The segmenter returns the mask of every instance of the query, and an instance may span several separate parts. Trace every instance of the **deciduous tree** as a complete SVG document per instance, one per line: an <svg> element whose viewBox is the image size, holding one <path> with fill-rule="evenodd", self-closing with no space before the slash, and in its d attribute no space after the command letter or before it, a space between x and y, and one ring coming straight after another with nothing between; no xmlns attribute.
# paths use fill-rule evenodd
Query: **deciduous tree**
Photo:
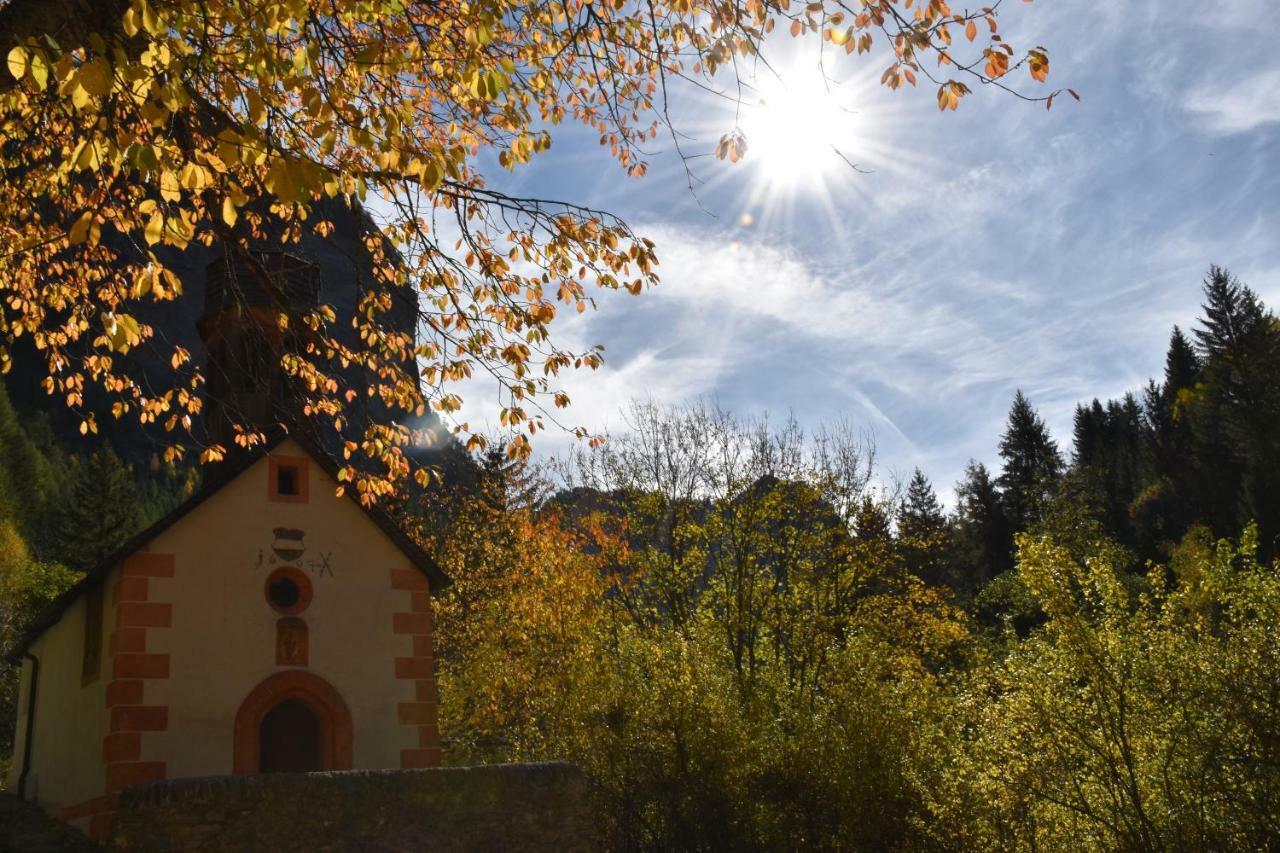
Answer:
<svg viewBox="0 0 1280 853"><path fill-rule="evenodd" d="M85 433L101 427L84 404L87 387L97 386L114 401L112 413L174 429L173 455L199 448L185 434L201 413L204 376L184 349L168 352L174 372L168 387L143 382L124 356L135 346L164 343L138 313L141 302L174 299L183 286L167 264L167 249L218 241L257 277L275 317L302 338L302 351L281 357L304 394L304 412L336 427L352 393L341 371L354 364L368 375L368 391L395 412L346 448L377 459L377 470L346 470L366 501L386 492L408 472L406 419L430 407L449 417L460 409L456 382L480 373L493 375L503 390L501 422L513 430L508 452L519 456L567 398L555 379L562 370L599 365L599 349L567 350L549 334L555 316L592 307L594 289L640 291L657 281L655 247L618 219L577 202L515 196L502 189L502 171L523 168L548 149L559 127L573 121L592 129L629 176L645 173L644 150L668 127L666 100L677 83L724 93L737 90L718 77L754 60L767 34L780 27L850 52L883 51L887 87L933 82L940 109L955 109L974 83L1013 91L1014 71L1044 82L1050 65L1044 48L1016 49L998 33L998 4L975 10L952 9L944 0L792 4L789 0L604 2L360 0L10 0L0 10L0 247L0 358L18 337L30 337L48 362L48 393L80 412ZM367 202L380 216L380 230L364 237L376 279L363 293L355 318L360 344L348 347L333 333L334 313L325 306L294 316L278 284L250 250L255 241L279 234L287 244L334 227L318 212L325 197ZM400 292L411 292L417 308L417 337L386 321ZM720 156L738 159L748 140L731 128L717 146ZM246 423L241 443L256 442L260 425ZM226 448L207 445L200 456L216 459ZM484 441L460 423L473 447Z"/></svg>

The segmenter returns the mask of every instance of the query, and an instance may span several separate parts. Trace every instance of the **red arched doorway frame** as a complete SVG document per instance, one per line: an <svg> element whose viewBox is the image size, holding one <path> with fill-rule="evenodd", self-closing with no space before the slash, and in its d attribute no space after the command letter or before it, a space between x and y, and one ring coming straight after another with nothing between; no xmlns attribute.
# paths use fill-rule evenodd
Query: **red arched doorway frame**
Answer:
<svg viewBox="0 0 1280 853"><path fill-rule="evenodd" d="M233 774L250 774L260 772L260 729L263 718L273 707L288 699L302 700L314 710L320 722L323 770L348 770L352 768L352 722L350 712L338 691L325 680L309 672L298 670L288 670L268 677L251 690L237 712L234 723Z"/></svg>

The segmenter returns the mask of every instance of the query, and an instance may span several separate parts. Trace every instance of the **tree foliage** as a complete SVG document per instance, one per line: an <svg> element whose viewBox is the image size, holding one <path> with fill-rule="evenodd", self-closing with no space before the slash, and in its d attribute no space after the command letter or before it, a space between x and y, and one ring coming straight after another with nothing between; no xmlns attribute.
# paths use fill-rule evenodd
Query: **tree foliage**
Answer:
<svg viewBox="0 0 1280 853"><path fill-rule="evenodd" d="M918 471L900 501L879 501L868 448L838 429L807 438L793 423L743 422L706 405L669 411L645 404L631 410L630 430L572 466L573 488L549 499L500 501L460 495L457 532L430 538L459 580L439 611L443 721L450 762L568 757L588 770L611 850L1269 850L1280 836L1277 685L1280 681L1280 572L1257 558L1256 532L1248 527L1238 544L1192 530L1164 562L1139 569L1083 498L1048 506L1038 531L1017 536L1017 565L986 585L970 608L998 596L1033 617L1005 632L987 631L952 601L945 587L924 583L910 571L909 531L942 517ZM897 525L864 524L887 509ZM500 482L529 482L527 469Z"/></svg>
<svg viewBox="0 0 1280 853"><path fill-rule="evenodd" d="M981 806L963 831L1007 849L1246 850L1273 846L1280 830L1275 735L1280 719L1271 698L1280 668L1280 646L1269 626L1280 612L1280 579L1273 568L1256 562L1256 536L1249 530L1239 546L1192 538L1167 568L1156 567L1147 575L1147 589L1135 595L1126 582L1123 557L1111 546L1100 542L1084 562L1047 540L1023 539L1018 570L1049 618L1042 629L991 670L988 702L973 697L978 715L969 774L960 784L974 786Z"/></svg>
<svg viewBox="0 0 1280 853"><path fill-rule="evenodd" d="M51 514L49 540L57 560L81 572L89 571L114 552L141 527L142 513L141 498L132 474L108 445L88 455L71 458L61 493L57 497L58 509Z"/></svg>
<svg viewBox="0 0 1280 853"><path fill-rule="evenodd" d="M338 429L351 394L368 392L392 412L346 448L377 460L377 469L350 466L347 474L366 501L386 493L408 472L406 422L430 407L447 417L459 411L458 380L490 374L503 388L501 422L515 431L507 449L517 457L567 397L555 383L561 370L599 365L601 352L566 350L549 333L555 316L591 307L594 289L640 291L657 281L655 246L614 217L571 201L518 197L502 190L502 173L529 165L567 122L587 126L631 177L645 173L644 150L667 128L667 91L679 84L728 97L738 65L754 61L767 34L779 25L852 52L881 50L889 63L882 79L889 88L931 79L941 108L954 110L973 82L1009 89L1017 68L1042 83L1050 66L1044 47L1018 51L999 35L997 5L976 11L952 10L944 0L793 5L787 0L721 5L675 0L637 4L490 0L463 5L394 0L331 3L314 0L12 0L0 8L0 42L7 64L0 74L0 259L0 358L18 338L30 338L48 363L47 392L81 413L83 432L101 428L85 397L95 387L112 399L112 413L175 431L170 458L199 449L202 459L218 458L226 448L195 442L206 389L192 353L173 347L170 383L144 382L126 356L135 347L165 345L142 311L146 303L173 300L184 286L171 269L172 250L216 242L249 269L270 299L266 311L301 338L300 351L282 354L282 365L304 395L303 411ZM363 292L354 318L359 344L343 344L330 306L298 312L251 248L265 239L295 244L304 232L325 235L334 226L320 212L325 198L370 203L381 227L363 237L375 278ZM406 292L417 313L413 332L387 320ZM718 154L738 159L747 141L736 128L721 139ZM253 443L263 425L245 422L237 441ZM459 423L474 448L484 439Z"/></svg>

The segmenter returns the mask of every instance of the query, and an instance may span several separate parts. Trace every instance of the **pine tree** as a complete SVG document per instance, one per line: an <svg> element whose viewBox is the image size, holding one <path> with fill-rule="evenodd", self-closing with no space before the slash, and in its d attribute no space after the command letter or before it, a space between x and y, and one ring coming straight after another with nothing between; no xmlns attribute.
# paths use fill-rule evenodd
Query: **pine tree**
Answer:
<svg viewBox="0 0 1280 853"><path fill-rule="evenodd" d="M1252 290L1220 268L1212 266L1204 285L1203 316L1195 333L1197 350L1203 364L1191 414L1196 446L1196 489L1204 496L1203 505L1215 532L1229 536L1239 532L1251 519L1258 522L1261 555L1268 558L1277 552L1280 523L1280 324Z"/></svg>
<svg viewBox="0 0 1280 853"><path fill-rule="evenodd" d="M525 508L536 508L547 499L545 479L534 466L526 460L511 458L502 447L490 448L479 458L478 480L480 493L495 509L510 510Z"/></svg>
<svg viewBox="0 0 1280 853"><path fill-rule="evenodd" d="M942 507L929 481L917 466L914 471L903 500L900 518L900 529L914 532L927 531L940 529L945 522L945 518Z"/></svg>
<svg viewBox="0 0 1280 853"><path fill-rule="evenodd" d="M883 504L875 500L869 495L863 498L856 512L854 519L855 536L860 541L871 543L886 543L892 539L892 532L890 518Z"/></svg>
<svg viewBox="0 0 1280 853"><path fill-rule="evenodd" d="M936 585L955 582L948 574L948 526L942 507L928 479L916 468L900 506L898 522L898 538L905 565L909 571L928 583Z"/></svg>
<svg viewBox="0 0 1280 853"><path fill-rule="evenodd" d="M1164 383L1163 387L1165 395L1171 399L1176 397L1177 392L1183 389L1193 387L1199 376L1202 366L1200 359L1191 343L1186 337L1179 327L1174 325L1165 362Z"/></svg>
<svg viewBox="0 0 1280 853"><path fill-rule="evenodd" d="M1196 520L1205 517L1199 502L1202 494L1195 484L1194 445L1191 414L1203 365L1191 342L1178 326L1173 327L1166 355L1163 382L1150 381L1144 392L1142 411L1149 469L1146 482L1129 508L1129 518L1133 528L1133 544L1141 558L1161 559Z"/></svg>
<svg viewBox="0 0 1280 853"><path fill-rule="evenodd" d="M956 486L957 505L951 535L955 563L960 574L956 582L962 591L973 592L997 575L1012 568L1012 532L997 488L987 468L982 464L971 460L965 471L964 479Z"/></svg>
<svg viewBox="0 0 1280 853"><path fill-rule="evenodd" d="M1098 399L1094 397L1091 406L1077 405L1073 422L1073 445L1075 462L1079 465L1090 465L1097 462L1104 446L1105 420L1105 413Z"/></svg>
<svg viewBox="0 0 1280 853"><path fill-rule="evenodd" d="M1055 442L1051 438L1045 424L1032 407L1026 396L1018 389L1013 402L1006 430L998 448L1004 465L998 482L1007 516L1015 531L1026 530L1042 516L1062 471L1063 464Z"/></svg>
<svg viewBox="0 0 1280 853"><path fill-rule="evenodd" d="M70 567L82 571L88 571L113 552L140 528L141 516L138 489L129 471L110 447L105 445L88 456L75 459L70 468L57 511L52 516L54 558Z"/></svg>
<svg viewBox="0 0 1280 853"><path fill-rule="evenodd" d="M1145 417L1152 434L1154 460L1160 474L1170 476L1176 474L1175 469L1183 466L1192 452L1189 418L1181 410L1180 400L1187 402L1203 370L1203 365L1193 346L1178 326L1174 326L1165 360L1164 384L1149 383L1144 402Z"/></svg>

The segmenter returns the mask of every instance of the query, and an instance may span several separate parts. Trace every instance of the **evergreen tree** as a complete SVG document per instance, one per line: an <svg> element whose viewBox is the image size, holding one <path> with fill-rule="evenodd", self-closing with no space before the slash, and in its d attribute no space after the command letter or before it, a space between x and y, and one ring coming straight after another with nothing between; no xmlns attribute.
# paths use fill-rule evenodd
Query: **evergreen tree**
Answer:
<svg viewBox="0 0 1280 853"><path fill-rule="evenodd" d="M1187 461L1192 452L1189 420L1179 401L1188 402L1203 369L1202 362L1190 342L1178 326L1174 326L1165 360L1164 384L1150 383L1145 396L1145 416L1152 434L1154 461L1160 474L1171 476Z"/></svg>
<svg viewBox="0 0 1280 853"><path fill-rule="evenodd" d="M1204 285L1203 316L1195 333L1197 349L1203 365L1191 415L1196 444L1197 481L1212 528L1221 535L1235 534L1251 520L1258 522L1260 549L1265 559L1275 555L1280 522L1280 324L1251 289L1217 266L1211 268Z"/></svg>
<svg viewBox="0 0 1280 853"><path fill-rule="evenodd" d="M995 576L1012 568L1012 532L997 488L987 468L982 464L971 460L965 471L964 479L956 485L957 505L951 533L955 562L960 573L956 583L962 591L973 592Z"/></svg>
<svg viewBox="0 0 1280 853"><path fill-rule="evenodd" d="M1191 343L1177 325L1174 325L1166 357L1163 389L1166 396L1172 401L1180 390L1194 387L1202 368L1200 359Z"/></svg>
<svg viewBox="0 0 1280 853"><path fill-rule="evenodd" d="M137 487L129 471L110 447L105 445L88 456L75 459L71 465L56 514L52 514L53 546L55 558L69 567L86 572L115 550L141 527L141 514Z"/></svg>
<svg viewBox="0 0 1280 853"><path fill-rule="evenodd" d="M1090 465L1096 463L1105 445L1106 414L1098 398L1093 399L1091 406L1077 405L1073 422L1073 445L1075 462L1079 465Z"/></svg>
<svg viewBox="0 0 1280 853"><path fill-rule="evenodd" d="M858 542L877 546L888 544L893 538L890 515L883 504L868 495L862 499L853 518L855 535Z"/></svg>
<svg viewBox="0 0 1280 853"><path fill-rule="evenodd" d="M900 507L898 523L899 544L907 570L931 584L954 583L954 578L948 577L948 528L943 509L928 479L916 467Z"/></svg>
<svg viewBox="0 0 1280 853"><path fill-rule="evenodd" d="M917 466L914 471L902 503L900 518L900 533L913 533L935 531L941 528L946 522L942 507L930 482Z"/></svg>
<svg viewBox="0 0 1280 853"><path fill-rule="evenodd" d="M477 476L480 495L496 509L510 510L539 507L548 498L546 480L536 468L526 460L511 458L502 447L490 447L479 459L479 470Z"/></svg>
<svg viewBox="0 0 1280 853"><path fill-rule="evenodd" d="M1203 513L1199 508L1200 492L1195 483L1193 437L1189 407L1194 403L1195 390L1203 365L1192 344L1179 327L1174 326L1166 355L1163 382L1150 381L1144 393L1142 411L1150 470L1148 479L1130 507L1130 518L1134 531L1132 543L1141 557L1155 559L1165 554L1169 549Z"/></svg>
<svg viewBox="0 0 1280 853"><path fill-rule="evenodd" d="M1018 389L1013 402L1006 430L998 448L1004 465L998 483L1007 517L1015 532L1025 530L1041 518L1064 467L1056 445L1051 438L1045 424L1032 407L1026 396Z"/></svg>
<svg viewBox="0 0 1280 853"><path fill-rule="evenodd" d="M145 475L137 480L140 525L145 526L168 514L190 497L199 488L200 468L191 468L164 461L157 454L153 454L148 462Z"/></svg>
<svg viewBox="0 0 1280 853"><path fill-rule="evenodd" d="M53 490L54 478L48 460L28 437L17 416L4 385L0 381L0 456L3 460L0 471L0 513L13 519L24 539L31 540L39 527L48 494Z"/></svg>

